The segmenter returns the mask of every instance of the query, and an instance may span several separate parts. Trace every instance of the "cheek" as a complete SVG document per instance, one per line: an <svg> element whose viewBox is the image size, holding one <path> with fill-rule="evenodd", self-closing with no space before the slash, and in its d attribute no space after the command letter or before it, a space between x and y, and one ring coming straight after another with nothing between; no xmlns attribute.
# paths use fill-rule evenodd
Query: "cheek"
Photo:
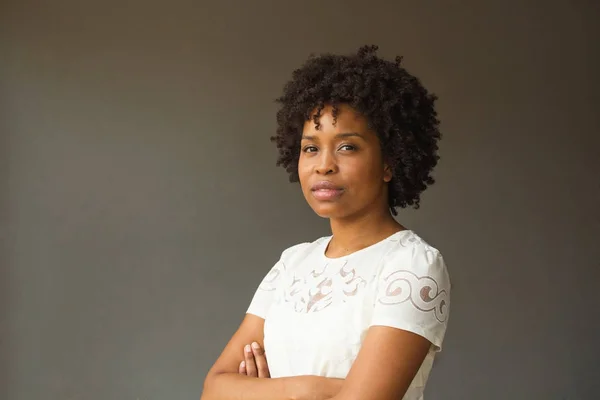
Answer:
<svg viewBox="0 0 600 400"><path fill-rule="evenodd" d="M356 162L348 165L346 170L348 177L354 181L354 186L361 188L376 186L378 186L383 179L383 168L378 164L370 162Z"/></svg>
<svg viewBox="0 0 600 400"><path fill-rule="evenodd" d="M307 181L307 180L310 174L310 168L306 160L301 157L300 158L298 164L298 175L300 183L304 191L305 182Z"/></svg>
<svg viewBox="0 0 600 400"><path fill-rule="evenodd" d="M363 164L358 167L348 171L348 181L352 182L352 189L353 197L361 203L364 202L370 203L376 198L381 195L381 187L383 183L383 172L382 168L372 167Z"/></svg>

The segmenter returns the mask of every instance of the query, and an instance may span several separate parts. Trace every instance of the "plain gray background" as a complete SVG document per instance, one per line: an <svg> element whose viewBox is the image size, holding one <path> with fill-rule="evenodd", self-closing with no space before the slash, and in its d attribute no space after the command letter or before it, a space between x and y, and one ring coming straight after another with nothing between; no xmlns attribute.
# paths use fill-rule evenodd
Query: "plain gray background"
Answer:
<svg viewBox="0 0 600 400"><path fill-rule="evenodd" d="M440 97L438 105L444 134L436 184L424 194L420 211L402 211L398 219L445 253L453 282L453 307L444 350L435 364L426 394L428 400L600 399L599 248L600 206L598 1L268 1L49 1L5 0L0 6L0 234L0 398L8 400L53 399L198 399L206 372L239 323L260 280L287 246L329 234L327 222L316 217L305 203L297 185L289 184L285 172L275 167L276 150L268 139L275 131L275 100L291 73L311 52L350 52L365 44L379 44L383 56L405 55L405 65Z"/></svg>

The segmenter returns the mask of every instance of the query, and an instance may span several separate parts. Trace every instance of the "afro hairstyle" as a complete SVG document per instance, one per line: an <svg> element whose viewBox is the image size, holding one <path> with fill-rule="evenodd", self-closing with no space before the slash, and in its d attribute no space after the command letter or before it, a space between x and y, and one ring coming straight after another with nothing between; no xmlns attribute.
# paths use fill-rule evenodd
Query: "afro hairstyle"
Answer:
<svg viewBox="0 0 600 400"><path fill-rule="evenodd" d="M290 182L299 182L298 165L301 138L304 124L312 118L318 130L321 113L325 106L331 106L334 123L339 112L339 105L346 104L366 118L369 126L378 136L384 161L392 170L392 179L388 185L388 204L392 214L397 215L396 208L419 207L421 193L435 182L431 174L439 159L437 152L440 137L439 122L434 106L437 96L428 92L419 79L411 74L401 65L403 57L396 57L394 61L387 61L377 56L378 45L360 47L356 54L346 55L329 54L313 55L298 69L294 70L291 79L285 84L282 95L275 100L280 105L276 115L277 125L276 135L270 138L278 148L277 166L282 166L289 174Z"/></svg>

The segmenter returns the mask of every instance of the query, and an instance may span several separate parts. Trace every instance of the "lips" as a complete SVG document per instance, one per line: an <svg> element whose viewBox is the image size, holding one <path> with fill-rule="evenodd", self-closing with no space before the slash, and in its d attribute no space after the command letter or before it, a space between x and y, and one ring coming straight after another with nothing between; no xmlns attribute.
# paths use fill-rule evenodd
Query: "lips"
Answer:
<svg viewBox="0 0 600 400"><path fill-rule="evenodd" d="M318 200L326 201L329 200L333 200L341 196L343 192L343 188L340 187L329 181L322 181L317 183L311 187L311 191L314 197Z"/></svg>

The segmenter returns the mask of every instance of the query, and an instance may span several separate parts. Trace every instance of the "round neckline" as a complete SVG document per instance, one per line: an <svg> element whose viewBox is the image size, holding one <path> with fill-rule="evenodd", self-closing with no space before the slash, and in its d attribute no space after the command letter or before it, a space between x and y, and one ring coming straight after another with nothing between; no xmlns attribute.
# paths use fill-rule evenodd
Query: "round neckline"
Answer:
<svg viewBox="0 0 600 400"><path fill-rule="evenodd" d="M325 260L330 261L343 261L347 259L360 253L368 251L381 245L391 240L395 239L395 237L406 234L413 231L410 229L403 229L392 234L379 241L361 249L346 255L338 257L329 257L326 255L326 251L333 237L333 235L325 237L324 244L321 248L320 253Z"/></svg>

